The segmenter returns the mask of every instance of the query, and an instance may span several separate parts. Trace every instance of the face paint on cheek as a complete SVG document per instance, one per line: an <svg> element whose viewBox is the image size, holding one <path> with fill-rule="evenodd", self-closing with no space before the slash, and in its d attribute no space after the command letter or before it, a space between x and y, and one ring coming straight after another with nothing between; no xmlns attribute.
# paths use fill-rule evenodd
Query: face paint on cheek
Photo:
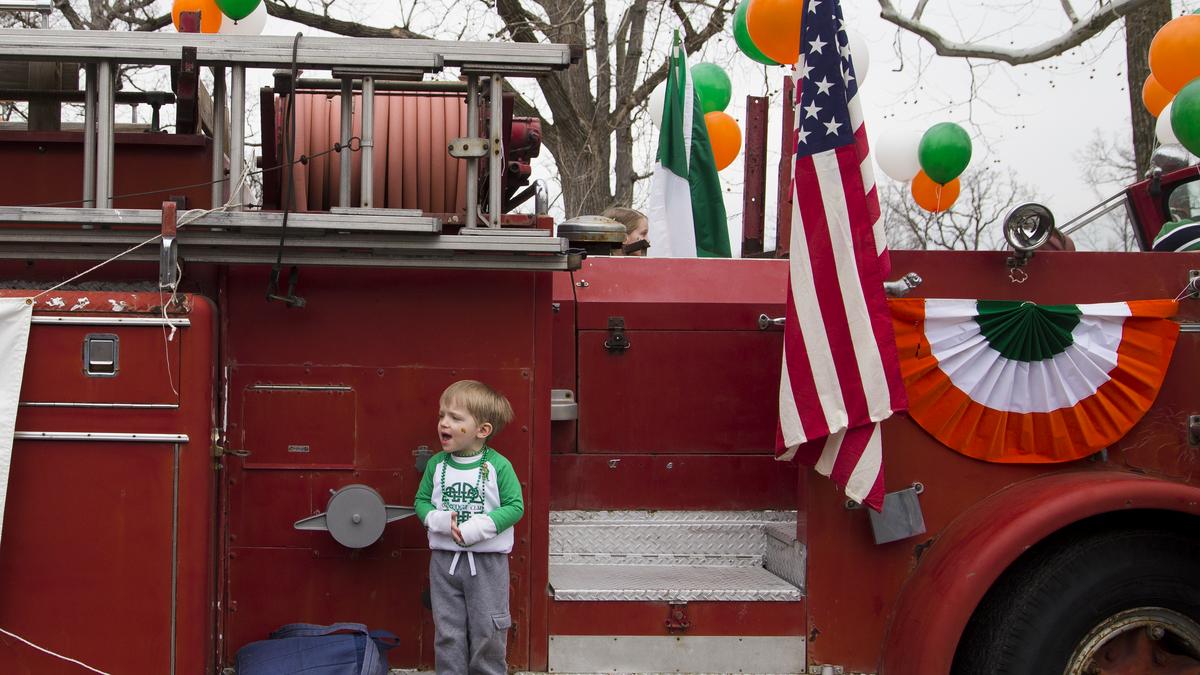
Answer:
<svg viewBox="0 0 1200 675"><path fill-rule="evenodd" d="M460 433L461 433L465 434L467 431L465 427L460 427Z"/></svg>

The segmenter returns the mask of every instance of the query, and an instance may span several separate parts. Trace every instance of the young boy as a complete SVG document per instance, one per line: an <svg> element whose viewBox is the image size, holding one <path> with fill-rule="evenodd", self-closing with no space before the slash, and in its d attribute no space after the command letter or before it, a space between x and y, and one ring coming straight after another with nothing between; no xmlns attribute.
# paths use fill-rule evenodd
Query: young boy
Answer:
<svg viewBox="0 0 1200 675"><path fill-rule="evenodd" d="M435 661L438 674L506 675L506 634L510 627L508 555L513 547L515 523L522 517L524 508L520 484L509 461L487 445L488 440L514 417L509 400L479 381L463 380L450 385L440 396L438 430L442 451L429 460L415 498L416 514L426 526L431 553L430 572L431 601L435 624Z"/></svg>

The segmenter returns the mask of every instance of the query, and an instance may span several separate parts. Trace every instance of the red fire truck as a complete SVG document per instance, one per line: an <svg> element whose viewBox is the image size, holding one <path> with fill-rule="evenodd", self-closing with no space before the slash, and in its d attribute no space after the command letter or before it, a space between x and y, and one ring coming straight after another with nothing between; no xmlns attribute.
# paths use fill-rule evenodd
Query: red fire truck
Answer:
<svg viewBox="0 0 1200 675"><path fill-rule="evenodd" d="M8 471L0 559L0 666L4 673L84 673L70 658L106 673L232 673L238 649L286 623L355 621L401 636L388 658L395 669L430 669L433 658L426 533L408 509L434 442L438 393L458 378L483 379L511 399L516 420L493 440L520 476L527 506L511 557L510 667L541 672L747 672L845 674L1200 672L1200 399L1188 378L1199 370L1196 253L893 252L893 269L924 279L909 297L1093 303L1179 297L1179 340L1154 405L1125 436L1086 458L1061 463L990 463L956 453L903 414L883 424L886 489L906 506L902 517L872 515L811 470L774 459L786 260L693 260L588 256L555 232L526 177L538 135L537 120L514 119L502 93L505 77L553 77L573 61L566 46L387 40L0 30L0 61L83 64L85 90L55 95L85 101L84 130L0 129L0 297L29 299L33 309ZM172 66L178 134L116 128L113 72L130 63ZM1200 184L1195 167L1153 176L1123 194L1143 245ZM282 69L261 93L261 168L225 160L244 155L246 69ZM199 69L212 68L215 106L197 111ZM592 248L612 233L583 223L570 232ZM263 205L245 205L244 176L263 180ZM452 82L421 82L446 67L462 75ZM303 77L302 70L331 70L332 80Z"/></svg>

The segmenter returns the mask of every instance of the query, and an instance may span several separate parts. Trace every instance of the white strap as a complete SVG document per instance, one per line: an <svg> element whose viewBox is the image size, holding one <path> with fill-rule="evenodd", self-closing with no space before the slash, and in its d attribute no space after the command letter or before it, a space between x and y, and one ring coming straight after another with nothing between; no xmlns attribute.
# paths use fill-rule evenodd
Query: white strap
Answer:
<svg viewBox="0 0 1200 675"><path fill-rule="evenodd" d="M454 555L450 566L448 572L450 576L454 576L456 568L460 558L461 552L457 550Z"/></svg>
<svg viewBox="0 0 1200 675"><path fill-rule="evenodd" d="M472 577L476 576L476 570L475 563L472 551L467 551L467 556L469 565L470 573Z"/></svg>

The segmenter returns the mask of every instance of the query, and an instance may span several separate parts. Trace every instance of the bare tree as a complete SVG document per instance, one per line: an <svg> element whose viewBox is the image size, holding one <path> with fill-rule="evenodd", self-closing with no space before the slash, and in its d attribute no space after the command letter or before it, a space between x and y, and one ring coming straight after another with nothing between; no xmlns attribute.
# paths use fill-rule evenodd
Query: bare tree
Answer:
<svg viewBox="0 0 1200 675"><path fill-rule="evenodd" d="M1095 3L1082 13L1076 10L1070 0L1060 0L1060 5L1068 26L1059 34L1036 44L1022 45L1001 45L949 39L924 19L929 0L918 0L912 13L902 13L891 0L878 0L882 18L903 30L915 34L933 47L938 55L998 62L1014 65L1033 63L1058 56L1098 35L1117 20L1125 19L1127 65L1126 76L1130 98L1132 138L1138 176L1143 175L1148 168L1155 141L1154 120L1142 106L1140 95L1143 82L1149 74L1147 56L1150 43L1157 30L1172 17L1170 0L1112 0Z"/></svg>
<svg viewBox="0 0 1200 675"><path fill-rule="evenodd" d="M1097 131L1086 147L1077 154L1077 159L1098 202L1120 192L1123 188L1136 180L1140 174L1133 149L1127 138L1120 134L1105 135ZM1134 251L1140 248L1133 230L1133 224L1126 209L1116 209L1099 218L1072 236L1082 248L1105 250Z"/></svg>
<svg viewBox="0 0 1200 675"><path fill-rule="evenodd" d="M896 249L996 250L1004 247L1002 224L1005 214L1017 204L1035 200L1035 192L1017 179L1015 172L982 168L968 170L961 178L962 192L952 208L940 213L930 213L916 204L906 184L888 182L882 198L883 215L889 246Z"/></svg>

